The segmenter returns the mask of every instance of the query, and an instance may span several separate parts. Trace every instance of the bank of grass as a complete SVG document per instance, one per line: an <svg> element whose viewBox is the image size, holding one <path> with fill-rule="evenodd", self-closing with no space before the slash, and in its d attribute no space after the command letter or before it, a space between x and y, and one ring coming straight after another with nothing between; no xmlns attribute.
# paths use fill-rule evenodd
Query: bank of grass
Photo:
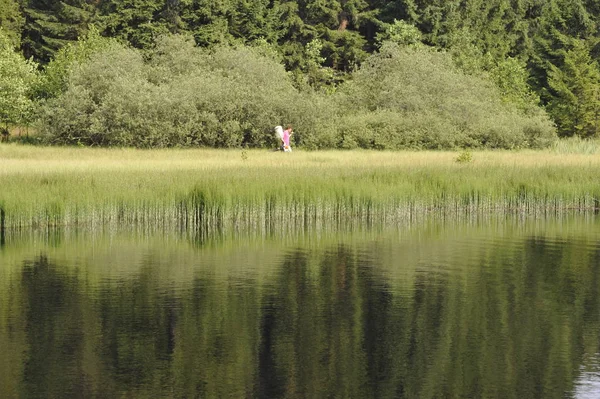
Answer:
<svg viewBox="0 0 600 399"><path fill-rule="evenodd" d="M487 212L548 214L569 210L594 211L600 198L600 157L587 153L561 152L557 147L544 151L494 152L490 151L472 152L470 162L456 162L460 152L297 151L289 154L259 150L154 150L35 147L0 144L0 205L3 228L131 224L162 227L195 228L204 231L230 229L259 229L265 231L285 227L296 229L326 224L350 223L359 226L378 223L397 223L427 214L460 215Z"/></svg>
<svg viewBox="0 0 600 399"><path fill-rule="evenodd" d="M551 147L553 152L561 154L581 154L592 155L600 153L600 141L598 140L583 139L578 137L572 137L572 138L557 140Z"/></svg>

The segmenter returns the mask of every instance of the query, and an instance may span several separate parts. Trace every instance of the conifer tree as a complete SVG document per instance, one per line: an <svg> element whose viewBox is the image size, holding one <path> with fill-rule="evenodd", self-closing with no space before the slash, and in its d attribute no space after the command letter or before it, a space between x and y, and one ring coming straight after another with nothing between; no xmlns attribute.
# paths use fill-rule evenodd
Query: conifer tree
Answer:
<svg viewBox="0 0 600 399"><path fill-rule="evenodd" d="M378 20L384 23L393 23L394 20L402 20L412 24L416 24L420 16L420 10L415 2L418 0L370 0L370 7L376 11Z"/></svg>
<svg viewBox="0 0 600 399"><path fill-rule="evenodd" d="M44 63L48 62L57 50L67 44L74 41L86 31L88 23L91 17L93 8L84 0L66 0L62 1L46 0L22 0L23 8L26 19L23 34L22 46L24 54L27 58L32 57L37 60Z"/></svg>
<svg viewBox="0 0 600 399"><path fill-rule="evenodd" d="M588 136L595 134L595 122L590 122L598 104L592 91L596 90L595 67L592 58L593 50L598 41L597 4L592 0L552 0L536 9L537 15L532 15L536 20L537 29L533 33L531 55L529 59L530 79L534 88L540 95L543 103L547 105L550 113L557 125L559 134L563 136L577 135Z"/></svg>
<svg viewBox="0 0 600 399"><path fill-rule="evenodd" d="M583 39L573 40L572 48L565 52L562 68L551 65L548 76L548 84L553 97L548 105L548 109L558 126L559 135L566 136L577 135L583 137L596 137L600 130L600 70L597 62L592 59L588 45Z"/></svg>
<svg viewBox="0 0 600 399"><path fill-rule="evenodd" d="M252 42L258 39L263 39L270 43L276 43L280 36L278 32L278 26L280 23L278 16L278 1L262 0L238 0L235 4L231 14L230 25L230 32L234 37L241 38L246 42Z"/></svg>
<svg viewBox="0 0 600 399"><path fill-rule="evenodd" d="M172 22L177 20L175 8L175 3L162 0L100 0L98 7L99 13L98 22L104 35L125 40L134 46L140 48L147 48L151 47L156 37L169 32L169 20ZM172 7L167 10L167 3Z"/></svg>
<svg viewBox="0 0 600 399"><path fill-rule="evenodd" d="M303 7L300 13L306 25L313 27L316 31L316 38L323 41L323 54L326 59L326 65L330 66L335 69L348 72L352 70L354 66L359 64L367 55L367 42L364 36L359 31L363 17L367 18L369 14L369 4L362 0L328 0L324 1L310 0L299 4Z"/></svg>

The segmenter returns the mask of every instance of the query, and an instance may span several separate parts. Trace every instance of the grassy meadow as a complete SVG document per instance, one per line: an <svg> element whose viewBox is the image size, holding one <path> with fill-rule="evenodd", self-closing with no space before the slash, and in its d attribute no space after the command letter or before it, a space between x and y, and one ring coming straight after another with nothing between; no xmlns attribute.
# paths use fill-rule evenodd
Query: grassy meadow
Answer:
<svg viewBox="0 0 600 399"><path fill-rule="evenodd" d="M134 224L144 226L219 229L236 229L309 228L316 225L395 223L433 213L460 215L479 213L519 213L537 214L558 213L569 210L592 211L597 208L600 197L600 158L596 147L586 142L561 142L549 150L499 151L477 151L461 157L459 152L343 151L294 152L290 154L260 150L172 149L147 150L25 146L16 144L0 144L0 215L4 229L27 227L84 226ZM459 157L467 162L456 162Z"/></svg>

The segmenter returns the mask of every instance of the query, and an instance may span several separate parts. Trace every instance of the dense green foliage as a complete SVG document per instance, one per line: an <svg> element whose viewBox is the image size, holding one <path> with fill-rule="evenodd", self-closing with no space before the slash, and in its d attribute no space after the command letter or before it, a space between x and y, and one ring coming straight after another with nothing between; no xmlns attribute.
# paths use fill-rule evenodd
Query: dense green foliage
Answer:
<svg viewBox="0 0 600 399"><path fill-rule="evenodd" d="M290 122L300 127L294 142L309 148L371 148L378 149L480 147L503 148L540 147L548 145L554 137L553 128L542 112L527 116L512 104L502 102L500 92L480 77L466 75L454 67L449 55L436 52L427 47L408 48L392 44L385 45L354 74L354 79L341 85L334 95L297 89L281 64L263 52L263 48L218 46L208 50L197 47L183 36L164 36L145 56L138 50L114 44L92 54L68 75L64 93L44 105L41 129L49 143L113 146L161 147L184 146L237 147L241 146L264 147L273 145L273 125ZM73 50L90 47L87 40ZM57 60L48 66L52 72Z"/></svg>
<svg viewBox="0 0 600 399"><path fill-rule="evenodd" d="M5 124L19 124L26 125L31 123L33 114L34 104L31 98L33 90L37 83L38 79L37 67L35 63L29 60L25 60L22 55L15 51L13 44L2 28L0 28L0 123Z"/></svg>
<svg viewBox="0 0 600 399"><path fill-rule="evenodd" d="M58 96L67 90L68 84L72 73L79 68L82 64L86 62L94 55L102 51L107 51L112 48L119 47L118 42L114 39L108 39L101 37L98 31L94 26L89 31L77 41L66 45L59 50L51 61L45 66L44 71L39 84L36 88L36 96L43 98L53 98Z"/></svg>
<svg viewBox="0 0 600 399"><path fill-rule="evenodd" d="M221 47L208 51L194 46L193 42L181 37L163 37L146 60L138 50L121 46L113 46L93 56L72 73L64 94L46 104L42 128L50 142L64 144L82 143L88 145L154 147L187 146L236 147L241 145L270 146L273 140L273 125L287 121L297 122L310 131L315 117L320 111L294 88L283 66L269 58L260 55L258 49Z"/></svg>
<svg viewBox="0 0 600 399"><path fill-rule="evenodd" d="M544 147L554 139L553 128L542 112L526 116L511 103L502 103L500 93L490 82L462 73L454 67L449 56L426 47L405 48L392 44L384 45L380 52L370 57L359 71L354 74L354 79L340 88L340 92L346 95L346 116L343 123L331 131L342 140L342 146L348 148L356 147L389 149L406 148L444 148L485 146L495 148Z"/></svg>
<svg viewBox="0 0 600 399"><path fill-rule="evenodd" d="M249 2L245 0L199 1L157 0L101 0L90 2L79 0L50 1L44 0L0 0L0 24L16 44L20 35L23 54L45 64L59 56L58 50L87 32L93 23L101 35L123 41L143 51L144 56L152 52L160 38L169 33L190 34L202 48L248 45L268 50L291 72L294 86L304 91L311 87L320 92L333 93L343 81L352 80L354 71L375 53L385 41L411 46L427 45L451 54L455 63L464 73L496 82L506 103L514 104L525 113L539 114L534 108L539 104L545 107L561 136L597 137L600 127L596 120L600 111L599 52L600 30L600 7L595 0L419 0L262 0ZM40 97L52 97L57 94L41 91Z"/></svg>
<svg viewBox="0 0 600 399"><path fill-rule="evenodd" d="M20 43L22 27L24 23L24 17L20 12L18 3L14 0L0 0L0 26L13 44L18 46Z"/></svg>
<svg viewBox="0 0 600 399"><path fill-rule="evenodd" d="M59 1L49 0L20 0L24 16L27 18L24 27L22 46L25 57L33 57L37 60L44 62L49 62L57 50L69 43L75 41L84 32L93 12L93 6L85 0L63 0Z"/></svg>

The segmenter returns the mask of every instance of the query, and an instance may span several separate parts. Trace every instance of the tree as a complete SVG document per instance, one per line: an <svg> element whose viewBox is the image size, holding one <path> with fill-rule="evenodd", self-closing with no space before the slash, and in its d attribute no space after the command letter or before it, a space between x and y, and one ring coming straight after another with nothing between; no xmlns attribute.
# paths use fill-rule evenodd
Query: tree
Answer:
<svg viewBox="0 0 600 399"><path fill-rule="evenodd" d="M93 55L118 44L115 39L102 37L95 26L91 26L87 34L74 43L70 43L60 49L55 56L45 68L39 84L37 88L37 96L44 98L50 98L58 96L66 90L69 76L75 66L80 65L89 59Z"/></svg>
<svg viewBox="0 0 600 399"><path fill-rule="evenodd" d="M548 82L553 98L548 105L548 109L558 126L559 135L566 136L576 135L583 137L590 137L597 136L599 132L600 102L600 72L598 63L591 58L590 51L586 42L581 40L574 40L571 50L566 51L562 68L552 65L548 75Z"/></svg>
<svg viewBox="0 0 600 399"><path fill-rule="evenodd" d="M402 20L394 20L393 24L388 25L383 32L379 33L376 37L380 46L385 41L390 41L402 45L421 45L422 35L418 28Z"/></svg>
<svg viewBox="0 0 600 399"><path fill-rule="evenodd" d="M38 76L37 71L37 66L32 60L26 60L22 55L15 51L8 36L0 28L0 122L7 126L10 124L27 124L31 122L34 107L34 103L31 99L30 94Z"/></svg>
<svg viewBox="0 0 600 399"><path fill-rule="evenodd" d="M37 62L47 63L59 49L67 44L76 40L87 30L87 25L91 17L93 9L86 0L66 0L62 1L44 0L23 0L23 8L26 19L23 34L22 48L26 57L33 57Z"/></svg>
<svg viewBox="0 0 600 399"><path fill-rule="evenodd" d="M279 29L280 21L278 15L279 2L267 0L254 0L250 1L244 0L239 0L233 4L229 20L230 32L234 37L243 39L246 43L254 41L261 38L266 40L271 43L276 43L281 35Z"/></svg>
<svg viewBox="0 0 600 399"><path fill-rule="evenodd" d="M426 46L401 46L392 42L386 42L378 53L371 56L346 84L339 89L342 103L339 108L346 108L344 122L336 135L346 141L345 145L379 149L418 148L489 147L494 148L543 147L555 138L554 128L543 112L525 114L513 104L502 101L501 94L483 75L468 75L454 68L451 55Z"/></svg>
<svg viewBox="0 0 600 399"><path fill-rule="evenodd" d="M307 77L308 83L314 89L327 91L329 89L328 84L332 82L334 78L334 73L331 68L323 67L323 64L326 60L321 54L323 46L322 41L318 39L314 39L305 46L306 68L305 72Z"/></svg>
<svg viewBox="0 0 600 399"><path fill-rule="evenodd" d="M540 98L531 88L528 83L529 74L526 68L525 63L515 58L509 57L494 63L489 69L489 74L493 81L499 89L502 96L505 101L514 105L527 113L532 113L539 112Z"/></svg>
<svg viewBox="0 0 600 399"><path fill-rule="evenodd" d="M104 35L125 40L137 48L146 49L150 48L158 36L167 33L180 23L179 16L179 2L159 0L101 0L98 5L99 13L97 20L101 30Z"/></svg>
<svg viewBox="0 0 600 399"><path fill-rule="evenodd" d="M565 53L570 50L573 39L593 39L597 29L597 25L583 0L551 0L544 6L536 10L534 15L537 28L533 31L531 55L528 59L532 85L541 96L544 103L549 103L553 100L548 81L550 71L554 68L562 69Z"/></svg>
<svg viewBox="0 0 600 399"><path fill-rule="evenodd" d="M20 39L22 27L24 22L24 18L19 9L19 6L16 0L0 0L0 27L4 29L5 33L17 48L20 44Z"/></svg>

